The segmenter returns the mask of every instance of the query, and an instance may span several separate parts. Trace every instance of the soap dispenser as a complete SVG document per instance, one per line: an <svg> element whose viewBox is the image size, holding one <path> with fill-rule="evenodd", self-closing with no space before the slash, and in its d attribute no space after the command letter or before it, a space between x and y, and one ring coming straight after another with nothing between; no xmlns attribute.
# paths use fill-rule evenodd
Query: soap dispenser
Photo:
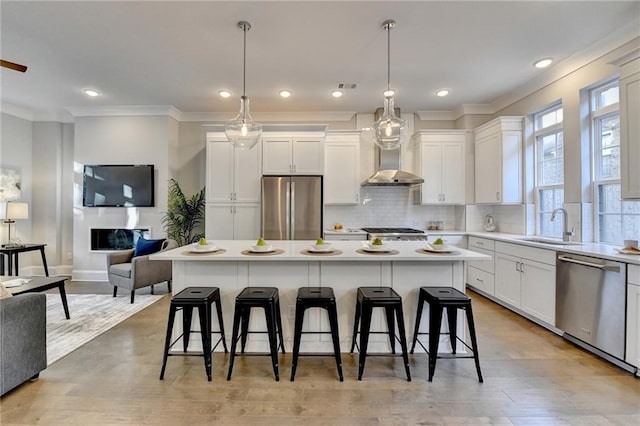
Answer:
<svg viewBox="0 0 640 426"><path fill-rule="evenodd" d="M492 215L489 214L485 216L484 230L487 232L494 232L496 229L496 225L492 216Z"/></svg>

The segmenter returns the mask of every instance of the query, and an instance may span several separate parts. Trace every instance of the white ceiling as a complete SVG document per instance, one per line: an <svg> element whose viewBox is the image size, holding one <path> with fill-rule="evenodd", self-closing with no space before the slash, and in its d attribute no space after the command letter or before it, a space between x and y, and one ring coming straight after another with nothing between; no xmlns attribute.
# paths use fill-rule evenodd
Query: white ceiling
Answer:
<svg viewBox="0 0 640 426"><path fill-rule="evenodd" d="M236 22L247 19L254 27L247 34L247 91L254 112L352 111L371 112L382 105L382 92L386 85L386 34L381 25L385 19L396 19L397 27L391 31L391 84L397 90L396 105L407 111L453 111L465 104L493 104L533 82L542 85L547 78L582 64L576 59L594 59L584 53L614 42L629 40L640 33L640 1L495 2L365 1L303 1L95 2L16 2L1 0L1 58L29 66L25 74L1 68L1 102L39 114L64 112L66 108L154 105L171 105L183 112L236 112L242 88L242 33ZM331 98L330 93L340 81L359 85L340 99ZM546 70L535 69L531 64L541 57L554 57L556 66ZM448 98L435 98L434 91L445 86L453 91ZM94 88L103 94L97 98L87 98L82 88ZM216 95L220 89L230 89L234 96L225 100ZM294 93L290 99L279 98L278 91L287 88Z"/></svg>

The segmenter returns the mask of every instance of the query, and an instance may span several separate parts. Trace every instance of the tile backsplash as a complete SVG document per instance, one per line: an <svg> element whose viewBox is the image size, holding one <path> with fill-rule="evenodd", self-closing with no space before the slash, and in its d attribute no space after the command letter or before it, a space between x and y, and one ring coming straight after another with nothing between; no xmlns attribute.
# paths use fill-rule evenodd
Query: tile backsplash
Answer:
<svg viewBox="0 0 640 426"><path fill-rule="evenodd" d="M324 224L325 228L330 228L336 223L340 223L347 228L358 228L370 226L375 227L409 227L421 229L427 229L429 221L442 221L446 230L464 230L464 206L426 206L413 204L409 187L373 187L362 187L360 193L360 204L343 206L329 205L325 207Z"/></svg>

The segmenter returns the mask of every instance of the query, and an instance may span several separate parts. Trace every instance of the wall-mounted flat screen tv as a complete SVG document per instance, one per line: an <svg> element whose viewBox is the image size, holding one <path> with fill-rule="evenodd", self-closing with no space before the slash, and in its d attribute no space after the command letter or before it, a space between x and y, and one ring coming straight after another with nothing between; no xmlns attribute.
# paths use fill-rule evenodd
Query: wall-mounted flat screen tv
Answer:
<svg viewBox="0 0 640 426"><path fill-rule="evenodd" d="M83 180L83 206L92 207L154 207L154 165L85 165Z"/></svg>

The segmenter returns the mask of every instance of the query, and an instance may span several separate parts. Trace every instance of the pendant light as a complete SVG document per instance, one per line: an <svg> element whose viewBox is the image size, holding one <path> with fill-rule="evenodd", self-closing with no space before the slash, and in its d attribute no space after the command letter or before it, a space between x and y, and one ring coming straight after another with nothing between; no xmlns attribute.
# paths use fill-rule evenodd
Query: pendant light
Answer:
<svg viewBox="0 0 640 426"><path fill-rule="evenodd" d="M240 100L240 110L237 116L225 123L225 133L230 142L236 147L240 149L250 149L257 144L260 139L262 132L262 128L261 124L255 122L251 117L249 110L249 99L246 95L246 34L251 28L251 23L244 21L240 21L237 26L242 30L244 35L243 66L243 91Z"/></svg>
<svg viewBox="0 0 640 426"><path fill-rule="evenodd" d="M407 129L405 120L396 116L394 106L394 97L395 93L390 87L390 31L396 24L394 20L386 20L382 26L387 32L387 43L388 47L387 52L387 77L387 89L384 93L384 108L382 116L372 124L373 138L375 144L384 150L389 150L398 149L400 145L406 138L406 133Z"/></svg>

